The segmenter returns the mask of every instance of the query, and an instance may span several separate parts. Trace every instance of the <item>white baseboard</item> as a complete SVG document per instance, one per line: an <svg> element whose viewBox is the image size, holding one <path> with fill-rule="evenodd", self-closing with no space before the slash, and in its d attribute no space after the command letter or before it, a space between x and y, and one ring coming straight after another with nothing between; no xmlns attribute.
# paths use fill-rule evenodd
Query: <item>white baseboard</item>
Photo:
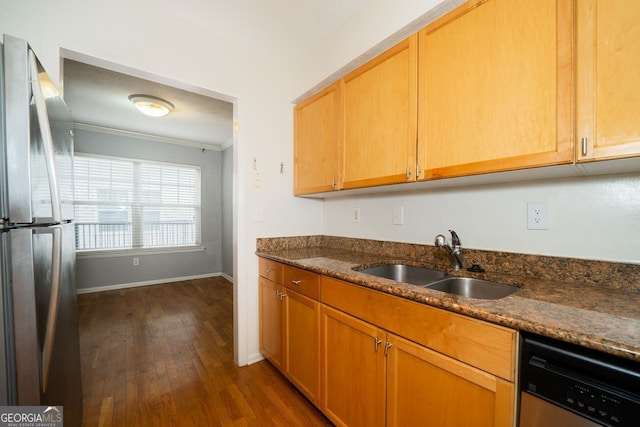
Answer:
<svg viewBox="0 0 640 427"><path fill-rule="evenodd" d="M233 277L230 276L224 273L220 273L220 275L228 281L232 283L234 283Z"/></svg>
<svg viewBox="0 0 640 427"><path fill-rule="evenodd" d="M123 289L145 286L147 286L168 283L182 281L214 277L220 277L220 276L233 283L233 281L229 276L222 273L209 273L205 274L170 278L138 282L121 284L103 286L77 289L77 294L81 294L99 292Z"/></svg>
<svg viewBox="0 0 640 427"><path fill-rule="evenodd" d="M260 352L249 355L247 358L247 365L250 365L256 363L265 359L265 358Z"/></svg>

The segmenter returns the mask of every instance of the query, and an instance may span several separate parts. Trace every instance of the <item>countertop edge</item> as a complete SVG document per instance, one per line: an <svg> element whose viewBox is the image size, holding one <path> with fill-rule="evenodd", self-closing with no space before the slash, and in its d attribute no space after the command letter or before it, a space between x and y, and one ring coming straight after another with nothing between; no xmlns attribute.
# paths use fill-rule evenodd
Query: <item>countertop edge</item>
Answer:
<svg viewBox="0 0 640 427"><path fill-rule="evenodd" d="M459 297L437 291L420 292L416 289L412 293L410 287L419 288L412 285L406 284L387 279L368 280L355 278L353 274L347 274L300 260L290 258L264 251L255 251L256 256L273 260L289 266L300 268L340 280L430 306L442 309L520 331L525 331L611 354L635 361L640 361L640 347L631 346L597 333L589 333L571 328L561 328L547 324L493 308L483 300L479 303L477 299Z"/></svg>

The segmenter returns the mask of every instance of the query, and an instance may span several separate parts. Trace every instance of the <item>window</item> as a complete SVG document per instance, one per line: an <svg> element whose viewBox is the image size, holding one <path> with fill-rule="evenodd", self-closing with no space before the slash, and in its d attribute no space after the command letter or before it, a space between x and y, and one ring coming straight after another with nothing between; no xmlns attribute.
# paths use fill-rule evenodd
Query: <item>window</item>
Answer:
<svg viewBox="0 0 640 427"><path fill-rule="evenodd" d="M148 162L129 159L105 157L76 153L74 161L74 196L76 239L76 247L79 251L102 250L119 250L149 248L190 246L200 245L200 168L195 166Z"/></svg>

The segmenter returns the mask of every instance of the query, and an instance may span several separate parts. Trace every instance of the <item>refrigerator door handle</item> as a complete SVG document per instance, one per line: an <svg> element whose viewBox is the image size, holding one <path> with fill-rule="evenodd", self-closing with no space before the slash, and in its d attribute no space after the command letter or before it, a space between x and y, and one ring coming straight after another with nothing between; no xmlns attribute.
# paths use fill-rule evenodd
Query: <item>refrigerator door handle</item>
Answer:
<svg viewBox="0 0 640 427"><path fill-rule="evenodd" d="M48 119L48 115L44 98L38 75L37 61L35 55L31 49L29 49L29 70L33 95L37 114L43 140L43 149L47 170L51 200L52 214L54 223L61 223L61 206L54 155L54 151L52 134Z"/></svg>
<svg viewBox="0 0 640 427"><path fill-rule="evenodd" d="M41 385L42 393L46 392L56 332L56 324L58 316L59 300L60 289L62 270L62 230L57 226L53 231L52 259L51 284L49 304L44 342L42 352Z"/></svg>

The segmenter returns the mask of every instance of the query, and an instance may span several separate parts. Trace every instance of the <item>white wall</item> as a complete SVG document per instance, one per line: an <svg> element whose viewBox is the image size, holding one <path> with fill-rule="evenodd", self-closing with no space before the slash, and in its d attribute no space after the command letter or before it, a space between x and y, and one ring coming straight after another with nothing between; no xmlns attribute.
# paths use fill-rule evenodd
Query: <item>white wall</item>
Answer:
<svg viewBox="0 0 640 427"><path fill-rule="evenodd" d="M322 232L322 204L316 201L296 199L292 195L292 100L295 96L291 85L292 73L290 64L274 63L259 52L249 51L201 28L164 13L150 2L142 0L114 0L107 2L75 0L43 1L27 0L0 0L0 32L24 38L30 42L54 81L60 82L60 49L122 65L125 72L127 68L143 72L142 77L161 77L163 83L177 82L184 88L203 88L223 95L237 107L234 113L239 129L234 138L234 173L236 229L234 249L237 253L234 276L236 283L235 301L236 317L237 360L241 365L260 358L258 347L257 259L254 254L256 237L283 235L318 234ZM250 186L249 177L254 156L262 174L262 187L258 190ZM262 209L262 223L251 220L258 207ZM284 163L284 174L280 174L280 162Z"/></svg>
<svg viewBox="0 0 640 427"><path fill-rule="evenodd" d="M291 101L391 35L412 23L438 4L441 0L413 0L373 1L324 41L313 48L296 64L275 63L262 55L233 45L228 40L161 12L146 0L113 0L108 2L77 0L42 1L30 0L0 0L0 31L27 38L34 46L45 66L56 77L59 71L60 47L168 79L227 95L227 100L235 102L239 130L234 139L235 235L236 264L234 268L236 287L235 307L236 311L237 360L242 364L259 358L258 346L257 259L254 254L256 237L322 234L354 235L353 228L343 220L342 210L353 203L348 200L319 201L293 198L292 193L292 116ZM397 240L430 241L434 233L455 225L467 245L489 249L501 247L503 239L477 235L474 217L480 215L495 220L494 216L476 212L500 210L517 211L519 203L506 201L502 196L515 197L520 191L509 187L484 188L472 197L474 212L450 225L441 219L422 229L420 220L407 218L406 231L390 231L385 219L361 223L367 227L362 236ZM638 220L629 210L623 217L613 210L605 214L601 208L597 213L583 212L586 216L576 220L588 234L589 228L608 220L628 231L627 238L616 243L622 246L638 243ZM596 205L618 200L616 207L627 206L622 200L637 188L635 179L615 186L613 195L602 189L594 197L589 191L591 183L577 186ZM423 209L429 210L424 215L438 216L444 201L451 202L452 195L440 193L423 200L421 196L407 196L407 215L416 215ZM526 190L534 196L550 194L552 224L571 222L572 215L556 215L556 199L562 199L564 185L535 187ZM390 203L384 198L357 198L374 212L386 210ZM260 174L260 188L255 188L252 170L254 157ZM519 234L515 248L526 247L531 233ZM548 241L535 244L547 253L555 244ZM550 229L547 235L565 237ZM280 162L284 162L284 173L280 175ZM611 247L614 239L608 238L606 245ZM602 181L600 188L609 186L608 181ZM483 200L482 195L489 197L494 203ZM363 216L368 217L369 208L365 208ZM636 249L631 258L638 259Z"/></svg>
<svg viewBox="0 0 640 427"><path fill-rule="evenodd" d="M396 1L371 1L362 9L354 14L344 25L311 49L307 53L296 65L293 75L293 80L296 96L302 95L325 79L341 74L381 52L417 31L428 23L466 0L398 0Z"/></svg>
<svg viewBox="0 0 640 427"><path fill-rule="evenodd" d="M432 244L436 234L450 235L446 230L453 229L460 235L463 246L469 248L621 262L640 263L640 175L628 176L586 177L513 184L500 184L409 193L396 192L390 195L370 196L358 196L327 200L324 204L324 234L424 244ZM549 230L527 230L527 202L547 202L549 210ZM393 210L399 207L404 207L404 225L393 225ZM360 208L360 223L352 223L353 208Z"/></svg>

